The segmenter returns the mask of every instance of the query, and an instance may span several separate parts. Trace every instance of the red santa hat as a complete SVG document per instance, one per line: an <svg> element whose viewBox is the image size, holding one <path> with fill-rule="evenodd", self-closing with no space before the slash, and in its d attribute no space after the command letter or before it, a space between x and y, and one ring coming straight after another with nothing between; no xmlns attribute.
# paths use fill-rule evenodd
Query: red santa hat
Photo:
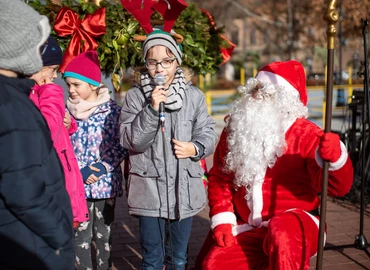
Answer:
<svg viewBox="0 0 370 270"><path fill-rule="evenodd" d="M307 101L306 78L304 68L300 62L294 60L290 60L285 62L273 62L267 65L260 70L256 76L257 79L264 82L271 83L277 85L284 86L285 88L293 90L298 92L301 101L306 107Z"/></svg>

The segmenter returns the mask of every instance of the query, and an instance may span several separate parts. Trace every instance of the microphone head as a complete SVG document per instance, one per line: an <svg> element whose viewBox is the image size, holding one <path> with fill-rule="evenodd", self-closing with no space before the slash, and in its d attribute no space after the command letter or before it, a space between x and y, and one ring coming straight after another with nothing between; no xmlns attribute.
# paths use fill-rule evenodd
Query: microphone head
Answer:
<svg viewBox="0 0 370 270"><path fill-rule="evenodd" d="M164 85L165 83L165 76L163 74L159 73L160 74L156 74L154 78L154 81L156 85Z"/></svg>

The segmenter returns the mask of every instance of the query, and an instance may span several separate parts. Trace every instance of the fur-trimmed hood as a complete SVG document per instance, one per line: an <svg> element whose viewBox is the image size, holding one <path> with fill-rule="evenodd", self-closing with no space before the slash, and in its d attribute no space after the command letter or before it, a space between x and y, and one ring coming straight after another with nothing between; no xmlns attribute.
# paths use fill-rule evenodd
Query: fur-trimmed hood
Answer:
<svg viewBox="0 0 370 270"><path fill-rule="evenodd" d="M139 84L137 85L141 85L141 77L142 73L147 72L147 69L144 67L137 67L139 68L134 68L131 74L131 75L133 82ZM186 83L189 83L191 80L194 73L190 68L184 67L180 67L182 70L184 74Z"/></svg>

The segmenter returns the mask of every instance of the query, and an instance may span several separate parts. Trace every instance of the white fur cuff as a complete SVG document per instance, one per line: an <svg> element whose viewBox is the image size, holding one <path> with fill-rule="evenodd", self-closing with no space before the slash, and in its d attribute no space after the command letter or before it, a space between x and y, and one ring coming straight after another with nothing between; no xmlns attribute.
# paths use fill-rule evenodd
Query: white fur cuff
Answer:
<svg viewBox="0 0 370 270"><path fill-rule="evenodd" d="M211 219L211 228L212 230L217 226L221 224L231 224L235 226L236 224L236 217L234 213L230 212L221 212L221 213L214 215Z"/></svg>
<svg viewBox="0 0 370 270"><path fill-rule="evenodd" d="M339 159L335 162L331 163L329 163L329 171L333 171L337 170L341 168L345 165L346 162L348 157L348 153L346 148L342 141L340 141L341 155ZM315 158L318 165L322 168L323 166L323 160L318 153L318 149L316 149Z"/></svg>

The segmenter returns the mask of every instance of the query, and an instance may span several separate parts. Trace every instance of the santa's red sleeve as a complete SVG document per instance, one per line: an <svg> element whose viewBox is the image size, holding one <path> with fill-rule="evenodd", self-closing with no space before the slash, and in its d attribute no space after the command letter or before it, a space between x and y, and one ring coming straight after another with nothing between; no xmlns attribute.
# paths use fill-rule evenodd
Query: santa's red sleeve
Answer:
<svg viewBox="0 0 370 270"><path fill-rule="evenodd" d="M227 142L227 132L225 128L220 137L220 139L214 154L213 162L213 166L209 172L208 195L210 209L211 225L212 229L220 224L231 224L236 225L236 218L234 212L233 198L234 190L234 186L233 182L234 176L233 174L226 171L226 164L224 160L226 156L228 151Z"/></svg>

